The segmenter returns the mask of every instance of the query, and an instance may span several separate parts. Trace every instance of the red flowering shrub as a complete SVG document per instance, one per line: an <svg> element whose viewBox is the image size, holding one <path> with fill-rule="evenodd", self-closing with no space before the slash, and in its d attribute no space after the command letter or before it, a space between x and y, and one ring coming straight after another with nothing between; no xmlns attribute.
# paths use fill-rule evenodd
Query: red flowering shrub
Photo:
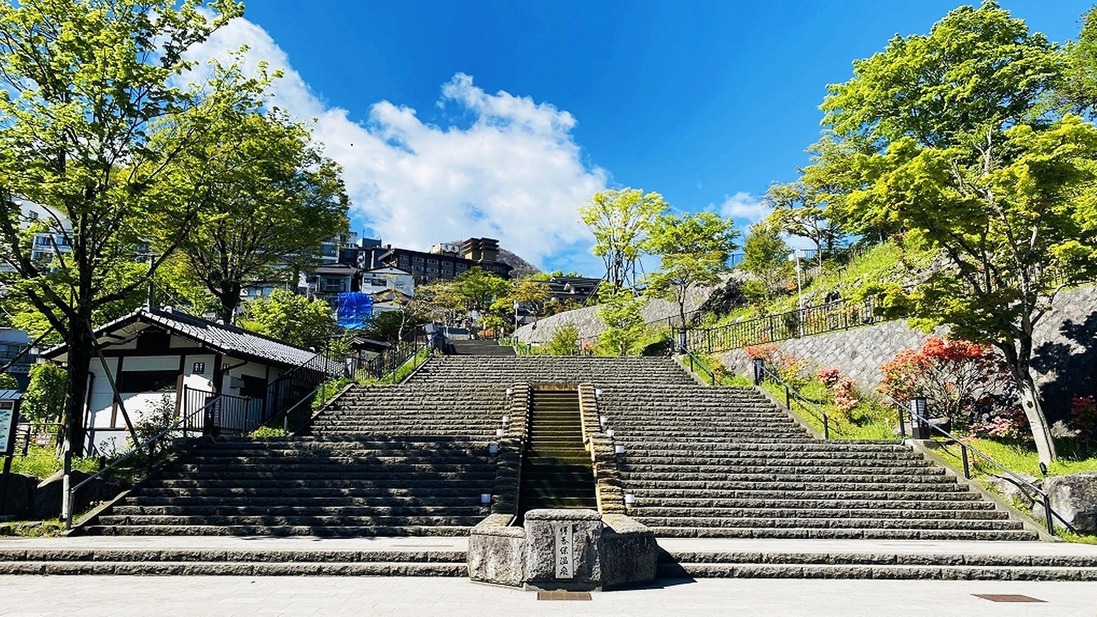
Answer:
<svg viewBox="0 0 1097 617"><path fill-rule="evenodd" d="M973 435L982 436L1000 440L1017 441L1031 436L1028 421L1022 410L1014 405L1000 409L972 423L970 428Z"/></svg>
<svg viewBox="0 0 1097 617"><path fill-rule="evenodd" d="M817 376L823 384L827 386L828 388L833 386L839 381L839 369L835 367L830 367L828 368L821 369L817 372Z"/></svg>
<svg viewBox="0 0 1097 617"><path fill-rule="evenodd" d="M885 376L879 389L902 403L920 395L926 398L933 416L950 418L955 426L966 427L977 421L988 421L995 417L1012 417L999 403L1013 400L1013 383L1004 364L991 347L960 340L934 337L927 340L920 350L906 350L879 368Z"/></svg>
<svg viewBox="0 0 1097 617"><path fill-rule="evenodd" d="M1080 396L1072 398L1071 411L1073 428L1078 431L1077 440L1086 443L1097 443L1097 401L1094 396Z"/></svg>
<svg viewBox="0 0 1097 617"><path fill-rule="evenodd" d="M847 377L840 377L830 387L835 405L840 412L849 420L853 412L860 402L860 398L857 392L855 382Z"/></svg>

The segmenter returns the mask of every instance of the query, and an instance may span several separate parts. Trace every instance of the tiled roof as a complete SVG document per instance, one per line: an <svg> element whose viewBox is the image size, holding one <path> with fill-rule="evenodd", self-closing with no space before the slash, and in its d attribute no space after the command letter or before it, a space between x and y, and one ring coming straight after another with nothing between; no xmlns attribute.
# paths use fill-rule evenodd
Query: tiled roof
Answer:
<svg viewBox="0 0 1097 617"><path fill-rule="evenodd" d="M233 326L228 326L169 309L150 309L142 307L127 316L109 323L96 330L97 338L136 322L155 324L176 335L193 340L204 346L224 354L256 360L265 363L290 367L300 366L316 357L316 352L291 345L287 343ZM47 357L56 357L66 352L66 346L62 345L46 351L43 355ZM315 368L322 369L319 363Z"/></svg>

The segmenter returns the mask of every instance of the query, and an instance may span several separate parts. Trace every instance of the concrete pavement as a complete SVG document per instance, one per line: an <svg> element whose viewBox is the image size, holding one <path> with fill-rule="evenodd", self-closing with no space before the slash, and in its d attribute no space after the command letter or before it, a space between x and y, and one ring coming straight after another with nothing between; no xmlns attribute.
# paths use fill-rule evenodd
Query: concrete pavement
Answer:
<svg viewBox="0 0 1097 617"><path fill-rule="evenodd" d="M1097 584L1082 583L975 581L904 581L721 579L666 584L659 588L625 590L591 594L590 601L539 601L537 593L475 585L463 579L424 578L232 577L42 577L0 577L0 615L7 617L57 616L74 617L170 616L175 617L340 615L413 617L431 615L461 616L508 615L534 616L667 615L749 615L873 617L937 616L992 617L1097 617ZM991 594L1030 598L1028 602L994 602L974 594Z"/></svg>

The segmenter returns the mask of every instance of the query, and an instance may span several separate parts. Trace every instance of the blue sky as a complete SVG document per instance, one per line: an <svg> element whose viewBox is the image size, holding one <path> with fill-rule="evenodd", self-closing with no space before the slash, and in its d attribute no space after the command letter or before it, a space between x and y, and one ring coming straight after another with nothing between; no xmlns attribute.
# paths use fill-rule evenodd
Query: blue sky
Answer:
<svg viewBox="0 0 1097 617"><path fill-rule="evenodd" d="M316 118L315 134L344 166L354 207L352 228L396 244L425 248L432 243L479 235L499 237L503 245L545 268L577 269L598 277L600 263L589 255L590 239L575 212L595 189L628 186L661 192L678 211L713 209L735 217L742 228L765 211L757 202L771 182L792 180L806 159L804 149L818 138L825 85L850 79L852 61L881 50L893 35L924 33L960 1L891 2L882 0L730 2L419 1L251 0L244 21L229 25L207 47L209 56L246 43L251 57L287 71L275 88L275 102L302 118ZM1056 42L1074 38L1092 0L1002 0L1001 5Z"/></svg>

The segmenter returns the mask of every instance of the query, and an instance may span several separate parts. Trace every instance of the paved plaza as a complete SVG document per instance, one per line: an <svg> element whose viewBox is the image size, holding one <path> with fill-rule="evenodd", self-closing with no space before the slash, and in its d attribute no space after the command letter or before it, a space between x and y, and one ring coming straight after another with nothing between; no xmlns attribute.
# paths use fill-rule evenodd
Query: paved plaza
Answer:
<svg viewBox="0 0 1097 617"><path fill-rule="evenodd" d="M56 616L72 617L169 616L173 617L342 615L369 616L393 615L403 617L429 616L642 615L844 616L899 617L906 616L1097 617L1097 583L970 581L893 581L762 579L706 579L652 588L592 593L589 600L539 600L536 593L477 585L462 579L435 578L227 577L66 577L0 576L0 615L7 617ZM1011 602L993 601L975 594L994 596Z"/></svg>

